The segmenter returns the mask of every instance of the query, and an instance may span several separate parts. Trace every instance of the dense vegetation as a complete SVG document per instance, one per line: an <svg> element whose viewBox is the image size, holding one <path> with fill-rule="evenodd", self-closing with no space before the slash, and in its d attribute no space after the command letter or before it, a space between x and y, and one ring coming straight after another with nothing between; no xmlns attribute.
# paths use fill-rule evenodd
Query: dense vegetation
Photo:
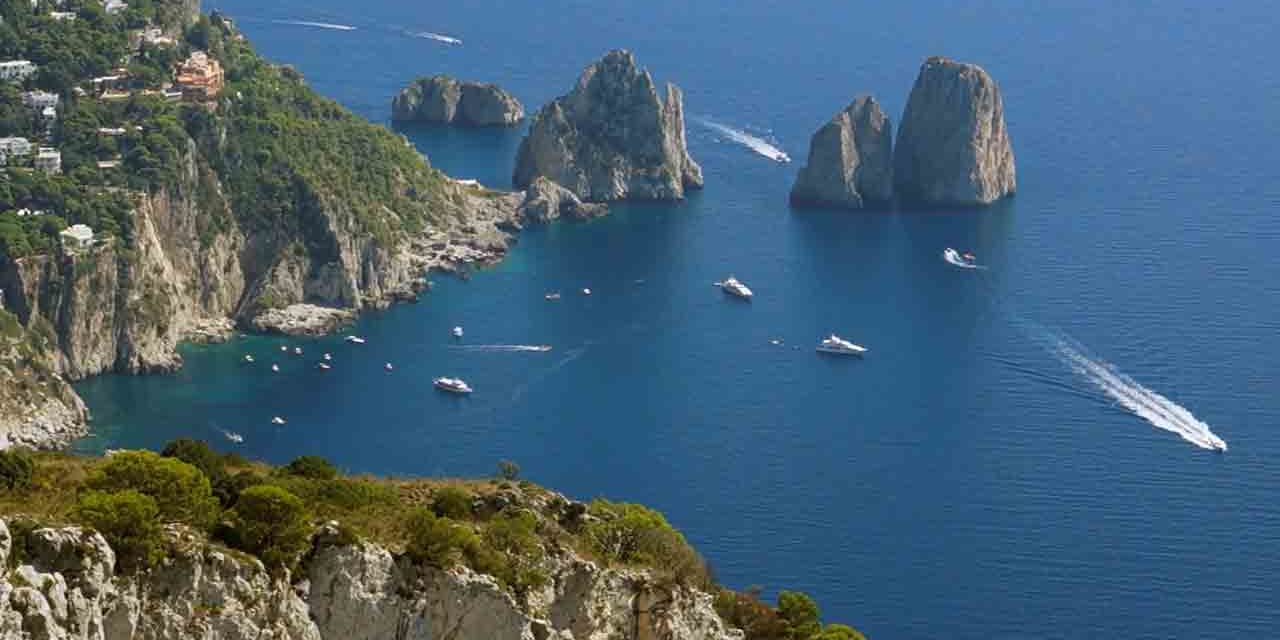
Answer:
<svg viewBox="0 0 1280 640"><path fill-rule="evenodd" d="M0 452L0 511L17 537L38 524L80 523L100 531L118 554L122 571L146 570L164 557L171 544L164 525L177 523L207 535L211 541L257 556L272 571L293 567L310 547L310 537L319 522L340 521L340 540L350 543L362 538L387 546L418 565L442 568L465 566L494 577L519 597L549 580L546 565L549 549L569 548L602 564L648 568L657 579L716 592L716 610L728 623L745 630L747 640L860 640L862 636L846 626L821 623L817 605L804 594L782 591L775 606L762 602L758 589L739 594L716 586L705 563L661 513L640 505L597 499L587 505L572 502L525 481L509 481L513 465L502 465L493 480L394 480L344 476L325 459L306 455L276 469L214 452L203 442L183 439L168 444L160 455L144 451L119 452L102 459L44 453Z"/></svg>

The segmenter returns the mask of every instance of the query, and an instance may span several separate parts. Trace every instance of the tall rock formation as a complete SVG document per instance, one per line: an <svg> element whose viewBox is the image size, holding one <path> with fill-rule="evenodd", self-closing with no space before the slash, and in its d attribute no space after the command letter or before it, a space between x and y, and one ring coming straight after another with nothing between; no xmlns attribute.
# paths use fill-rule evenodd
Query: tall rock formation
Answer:
<svg viewBox="0 0 1280 640"><path fill-rule="evenodd" d="M392 106L392 118L398 121L416 121L477 127L514 125L524 118L524 107L515 97L495 85L462 81L446 76L438 75L416 80L403 90L394 98Z"/></svg>
<svg viewBox="0 0 1280 640"><path fill-rule="evenodd" d="M807 164L801 170L791 192L791 201L796 204L825 205L857 209L876 203L884 203L892 200L892 123L872 96L860 96L812 136Z"/></svg>
<svg viewBox="0 0 1280 640"><path fill-rule="evenodd" d="M985 205L1015 192L1016 184L1014 157L1004 118L1002 99L997 84L981 67L940 57L930 57L924 62L911 92L899 130L894 161L894 183L899 196L906 202L922 204Z"/></svg>
<svg viewBox="0 0 1280 640"><path fill-rule="evenodd" d="M617 49L584 70L573 90L543 107L534 117L529 133L520 145L513 180L517 188L528 188L538 176L547 177L587 201L637 200L671 200L683 198L686 189L702 188L702 169L687 153L681 92L675 85L667 84L665 100L660 98L651 75L638 66L632 53Z"/></svg>

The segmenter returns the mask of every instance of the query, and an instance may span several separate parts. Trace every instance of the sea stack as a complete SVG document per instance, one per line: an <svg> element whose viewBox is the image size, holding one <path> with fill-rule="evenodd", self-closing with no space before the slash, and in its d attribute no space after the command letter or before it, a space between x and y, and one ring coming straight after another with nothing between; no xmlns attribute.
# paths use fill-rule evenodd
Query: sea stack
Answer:
<svg viewBox="0 0 1280 640"><path fill-rule="evenodd" d="M640 68L631 52L616 49L584 70L572 92L545 105L533 118L530 130L520 145L513 181L518 189L528 188L537 177L545 177L571 191L584 201L600 202L626 199L649 200L675 200L684 198L686 189L702 188L702 169L687 153L681 90L667 83L665 99L661 99L649 71Z"/></svg>
<svg viewBox="0 0 1280 640"><path fill-rule="evenodd" d="M892 123L875 99L869 96L860 96L816 132L812 137L806 166L801 169L790 195L793 204L831 206L855 209L891 201L893 193L892 170Z"/></svg>
<svg viewBox="0 0 1280 640"><path fill-rule="evenodd" d="M496 85L462 81L441 75L417 79L405 88L392 100L392 120L425 122L477 127L514 125L524 118L524 108L517 99Z"/></svg>
<svg viewBox="0 0 1280 640"><path fill-rule="evenodd" d="M940 57L930 57L924 62L911 92L898 133L894 162L894 182L898 195L906 203L956 205L985 205L1013 193L1016 185L1014 157L1004 118L1002 101L998 85L981 67Z"/></svg>

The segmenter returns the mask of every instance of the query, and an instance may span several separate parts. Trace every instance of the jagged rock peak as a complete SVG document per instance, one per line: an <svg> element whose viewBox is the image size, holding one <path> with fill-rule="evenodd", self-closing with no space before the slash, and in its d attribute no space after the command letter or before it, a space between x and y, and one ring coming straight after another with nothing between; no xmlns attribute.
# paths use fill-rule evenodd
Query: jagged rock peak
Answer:
<svg viewBox="0 0 1280 640"><path fill-rule="evenodd" d="M525 114L523 106L516 98L496 85L458 80L442 75L417 79L398 93L392 104L392 118L398 121L417 121L468 126L511 126L522 120Z"/></svg>
<svg viewBox="0 0 1280 640"><path fill-rule="evenodd" d="M513 181L518 189L528 188L539 175L548 178L587 201L606 201L626 199L669 200L682 199L686 189L701 188L703 181L701 168L688 154L685 134L682 93L674 84L667 84L665 98L660 98L652 76L638 65L634 56L626 50L613 50L584 70L573 90L543 107L534 117L530 130L520 146Z"/></svg>
<svg viewBox="0 0 1280 640"><path fill-rule="evenodd" d="M801 169L791 193L792 203L836 206L850 208L862 208L873 203L884 203L892 200L892 123L875 99L869 96L860 96L812 135L806 167Z"/></svg>
<svg viewBox="0 0 1280 640"><path fill-rule="evenodd" d="M545 177L538 176L529 187L520 208L520 213L523 218L535 222L548 222L562 218L582 220L602 216L608 213L608 206L604 204L583 203L575 194Z"/></svg>
<svg viewBox="0 0 1280 640"><path fill-rule="evenodd" d="M981 205L990 203L1014 192L1016 185L1014 157L1004 118L1002 99L997 83L979 66L936 56L924 61L909 98L898 135L894 166L894 182L898 193L905 201L927 204Z"/></svg>

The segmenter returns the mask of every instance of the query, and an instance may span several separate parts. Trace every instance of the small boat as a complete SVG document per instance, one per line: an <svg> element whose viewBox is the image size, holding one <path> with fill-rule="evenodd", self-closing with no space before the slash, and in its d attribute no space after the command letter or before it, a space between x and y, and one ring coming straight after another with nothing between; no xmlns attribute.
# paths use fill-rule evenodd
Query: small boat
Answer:
<svg viewBox="0 0 1280 640"><path fill-rule="evenodd" d="M282 425L286 424L286 420L280 416L276 416L271 419L271 423L275 425Z"/></svg>
<svg viewBox="0 0 1280 640"><path fill-rule="evenodd" d="M465 381L455 378L441 377L433 380L433 384L436 388L447 392L464 395L472 393L472 389Z"/></svg>
<svg viewBox="0 0 1280 640"><path fill-rule="evenodd" d="M464 334L464 329L460 326L455 326L452 330L452 335L456 338L462 338Z"/></svg>
<svg viewBox="0 0 1280 640"><path fill-rule="evenodd" d="M558 291L553 293L549 293L545 294L544 299L550 301L561 300L561 295Z"/></svg>
<svg viewBox="0 0 1280 640"><path fill-rule="evenodd" d="M303 355L303 351L301 347L295 347L293 351L294 355Z"/></svg>
<svg viewBox="0 0 1280 640"><path fill-rule="evenodd" d="M588 296L592 295L592 292L590 288L583 288L582 290L582 294L586 296Z"/></svg>
<svg viewBox="0 0 1280 640"><path fill-rule="evenodd" d="M325 361L329 361L333 360L331 354L327 352L323 354L323 358Z"/></svg>
<svg viewBox="0 0 1280 640"><path fill-rule="evenodd" d="M776 338L772 339L768 342L772 345L778 346L783 344L783 340Z"/></svg>
<svg viewBox="0 0 1280 640"><path fill-rule="evenodd" d="M389 362L388 362L384 364L384 369L387 371L391 371L394 369L393 365Z"/></svg>
<svg viewBox="0 0 1280 640"><path fill-rule="evenodd" d="M253 363L256 361L255 360L252 355L246 354L243 359L245 363Z"/></svg>
<svg viewBox="0 0 1280 640"><path fill-rule="evenodd" d="M744 300L750 300L753 295L751 289L731 275L730 277L719 284L723 291L729 294Z"/></svg>
<svg viewBox="0 0 1280 640"><path fill-rule="evenodd" d="M343 341L354 344L365 344L366 340L360 337L356 336L346 336Z"/></svg>
<svg viewBox="0 0 1280 640"><path fill-rule="evenodd" d="M280 370L279 365L273 363L271 366L271 371L274 372L279 372Z"/></svg>
<svg viewBox="0 0 1280 640"><path fill-rule="evenodd" d="M971 253L966 253L962 254L953 248L946 248L943 253L943 257L946 262L958 267L968 269L976 269L980 268L976 261L976 257Z"/></svg>
<svg viewBox="0 0 1280 640"><path fill-rule="evenodd" d="M533 350L537 352L549 352L553 349L552 345L546 344L542 344L540 345L536 345Z"/></svg>
<svg viewBox="0 0 1280 640"><path fill-rule="evenodd" d="M234 432L228 431L224 431L223 434L226 439L233 443L243 443L244 439L240 434Z"/></svg>
<svg viewBox="0 0 1280 640"><path fill-rule="evenodd" d="M280 351L283 352L287 352L288 350L287 346L282 345L280 348Z"/></svg>
<svg viewBox="0 0 1280 640"><path fill-rule="evenodd" d="M320 370L324 371L328 371L332 368L330 364L323 362L321 362L317 365Z"/></svg>
<svg viewBox="0 0 1280 640"><path fill-rule="evenodd" d="M832 333L829 337L824 339L817 348L817 352L841 355L853 355L860 356L866 353L868 349L841 338Z"/></svg>

